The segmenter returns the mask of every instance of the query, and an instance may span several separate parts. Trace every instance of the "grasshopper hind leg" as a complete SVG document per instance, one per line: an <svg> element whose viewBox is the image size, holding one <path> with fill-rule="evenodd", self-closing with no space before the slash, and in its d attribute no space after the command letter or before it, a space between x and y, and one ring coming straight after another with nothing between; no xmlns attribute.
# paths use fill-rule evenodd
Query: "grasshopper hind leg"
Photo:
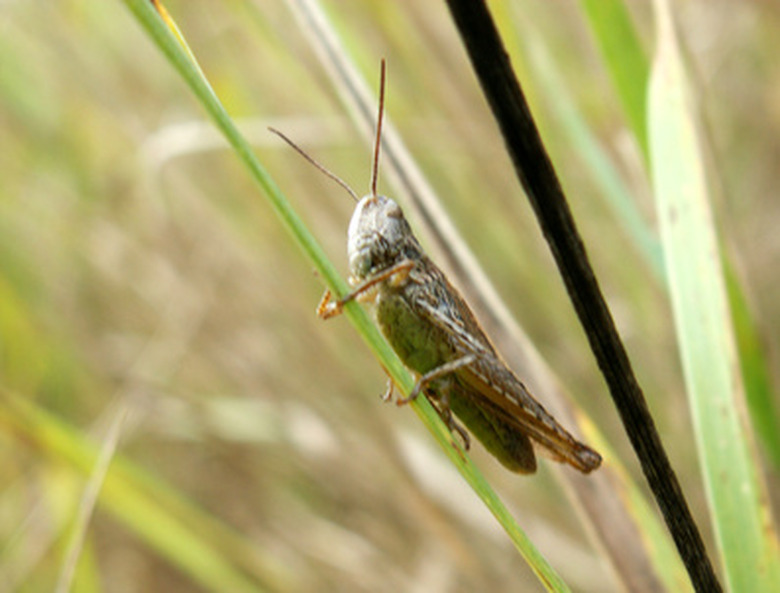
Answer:
<svg viewBox="0 0 780 593"><path fill-rule="evenodd" d="M531 441L528 435L505 422L497 415L473 399L461 393L458 381L452 376L437 381L423 391L451 432L461 438L466 452L470 447L470 437L463 425L465 425L490 453L499 460L501 464L511 471L523 474L533 474L537 467L536 455ZM455 416L462 424L456 421Z"/></svg>
<svg viewBox="0 0 780 593"><path fill-rule="evenodd" d="M460 436L464 448L467 452L470 448L470 438L467 431L456 421L450 406L449 389L445 387L435 395L426 389L426 395L431 402L444 423L452 433L456 433Z"/></svg>

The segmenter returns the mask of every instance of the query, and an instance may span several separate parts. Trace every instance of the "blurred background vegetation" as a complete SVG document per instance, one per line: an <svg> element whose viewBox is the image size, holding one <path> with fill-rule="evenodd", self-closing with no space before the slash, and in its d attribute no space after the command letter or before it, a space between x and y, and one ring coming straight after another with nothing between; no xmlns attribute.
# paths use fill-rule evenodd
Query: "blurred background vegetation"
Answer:
<svg viewBox="0 0 780 593"><path fill-rule="evenodd" d="M239 590L328 591L479 591L541 587L408 410L380 404L385 375L345 319L322 323L313 313L323 287L178 76L121 3L63 0L55 4L9 2L0 7L0 144L0 590L49 591L58 580L86 478L121 417L115 462L90 523L72 589L78 591ZM510 307L550 365L607 436L638 482L643 481L532 214L523 199L496 130L442 2L329 2L329 13L367 79L376 81L380 57L388 59L387 112ZM550 88L577 108L652 225L654 210L640 158L578 4L523 0L495 11L512 19L514 59L604 289L696 518L713 550L667 298L662 284L620 225L568 131ZM265 131L266 124L281 128L360 192L367 187L371 152L358 140L315 56L283 2L235 0L167 3L221 100L255 146L258 155L346 275L345 235L353 204L347 195ZM776 198L780 172L780 8L771 2L673 2L711 139L718 228L757 321L774 386L778 380L780 202ZM619 590L545 461L534 478L517 478L474 446L473 455L536 544L575 590ZM634 23L651 53L654 27L649 4L631 2ZM778 471L769 467L769 489L777 508ZM550 67L562 86L550 87Z"/></svg>

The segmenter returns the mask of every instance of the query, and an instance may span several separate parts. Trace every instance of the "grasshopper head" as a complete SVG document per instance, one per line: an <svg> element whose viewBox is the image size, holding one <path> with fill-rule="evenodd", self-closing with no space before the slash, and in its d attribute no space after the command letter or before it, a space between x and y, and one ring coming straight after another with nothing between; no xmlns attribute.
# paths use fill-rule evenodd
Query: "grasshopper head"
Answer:
<svg viewBox="0 0 780 593"><path fill-rule="evenodd" d="M411 256L410 249L414 249L417 243L399 205L392 199L379 195L367 195L358 202L349 225L347 247L351 274L355 280L362 280Z"/></svg>

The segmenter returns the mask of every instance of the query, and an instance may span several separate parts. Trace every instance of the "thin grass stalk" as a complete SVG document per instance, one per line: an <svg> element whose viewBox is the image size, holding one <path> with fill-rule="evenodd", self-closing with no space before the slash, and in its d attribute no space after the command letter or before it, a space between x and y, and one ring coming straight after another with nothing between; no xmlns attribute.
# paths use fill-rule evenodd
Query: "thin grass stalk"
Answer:
<svg viewBox="0 0 780 593"><path fill-rule="evenodd" d="M254 154L221 104L197 65L178 30L166 25L152 5L143 0L124 0L126 4L186 82L247 167L287 229L315 266L334 294L346 294L346 284L339 276L319 245ZM427 399L419 398L411 404L439 444L486 506L497 519L543 585L550 591L569 591L568 586L541 555L516 522L485 479L460 448ZM408 395L413 386L411 377L398 358L359 305L352 303L347 305L345 313L404 394Z"/></svg>
<svg viewBox="0 0 780 593"><path fill-rule="evenodd" d="M656 0L655 6L658 23L658 42L650 88L649 126L654 187L679 349L706 491L717 542L729 589L735 593L780 590L780 548L755 447L745 414L744 385L740 370L724 275L706 178L700 128L669 4L661 0Z"/></svg>

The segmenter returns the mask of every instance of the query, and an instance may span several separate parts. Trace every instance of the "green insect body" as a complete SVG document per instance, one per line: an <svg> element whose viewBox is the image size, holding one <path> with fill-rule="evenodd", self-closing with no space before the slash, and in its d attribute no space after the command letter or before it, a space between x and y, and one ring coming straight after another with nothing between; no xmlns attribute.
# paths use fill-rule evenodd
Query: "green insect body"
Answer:
<svg viewBox="0 0 780 593"><path fill-rule="evenodd" d="M327 291L317 310L322 319L339 315L345 303L353 299L373 303L377 323L401 360L419 379L408 400L422 393L432 402L451 431L458 432L468 448L469 437L453 418L453 413L505 467L518 473L533 473L536 468L534 444L554 459L587 473L599 467L602 459L598 453L573 437L535 399L495 351L464 299L422 249L397 203L391 199L377 194L377 174L384 100L385 65L383 60L380 81L380 100L370 194L360 199L348 185L313 159L279 131L271 129L314 165L346 189L357 203L349 225L347 246L353 291L335 302Z"/></svg>
<svg viewBox="0 0 780 593"><path fill-rule="evenodd" d="M537 468L532 440L553 458L588 473L600 465L601 457L566 431L532 396L496 353L464 299L423 251L398 205L392 199L379 195L370 195L361 199L354 212L348 232L348 250L354 291L342 300L321 307L321 314L327 318L338 312L347 300L356 299L373 304L378 325L401 360L419 379L417 392L421 392L432 401L451 429L465 435L452 417L452 412L504 466L515 472L532 473Z"/></svg>

